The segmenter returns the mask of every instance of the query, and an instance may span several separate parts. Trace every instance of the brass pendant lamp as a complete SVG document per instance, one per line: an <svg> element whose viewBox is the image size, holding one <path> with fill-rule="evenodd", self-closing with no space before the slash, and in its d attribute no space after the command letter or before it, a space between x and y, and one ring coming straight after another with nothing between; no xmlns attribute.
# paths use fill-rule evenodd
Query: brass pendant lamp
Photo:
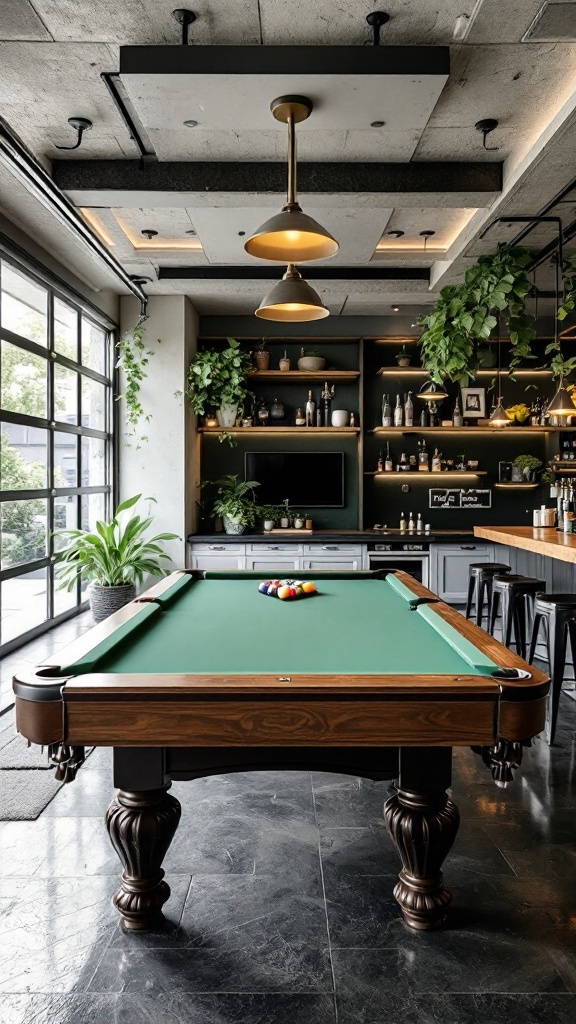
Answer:
<svg viewBox="0 0 576 1024"><path fill-rule="evenodd" d="M339 244L323 226L303 212L297 200L297 170L295 124L307 120L313 108L312 102L306 97L296 96L284 96L274 100L271 105L271 112L276 119L288 125L288 176L287 201L281 212L268 219L245 243L244 248L251 255L260 259L291 264L329 258L338 252Z"/></svg>
<svg viewBox="0 0 576 1024"><path fill-rule="evenodd" d="M287 322L304 322L318 320L329 316L329 311L324 305L318 293L305 281L295 265L290 263L282 279L271 288L256 311L256 316L267 320Z"/></svg>

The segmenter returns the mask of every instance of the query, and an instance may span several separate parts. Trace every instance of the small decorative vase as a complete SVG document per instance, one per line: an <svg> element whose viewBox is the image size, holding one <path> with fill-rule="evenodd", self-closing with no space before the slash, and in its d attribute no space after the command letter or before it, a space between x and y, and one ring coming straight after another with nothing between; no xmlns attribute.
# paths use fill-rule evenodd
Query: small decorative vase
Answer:
<svg viewBox="0 0 576 1024"><path fill-rule="evenodd" d="M273 530L274 526L274 520L264 520L263 524L263 528L265 532L270 532Z"/></svg>
<svg viewBox="0 0 576 1024"><path fill-rule="evenodd" d="M402 351L396 355L396 359L399 367L407 367L411 364L412 356L410 353Z"/></svg>
<svg viewBox="0 0 576 1024"><path fill-rule="evenodd" d="M333 427L347 427L350 421L350 413L346 410L336 409L331 412L331 423Z"/></svg>
<svg viewBox="0 0 576 1024"><path fill-rule="evenodd" d="M311 519L306 519L305 522L305 528L308 530L312 530L313 524L313 520Z"/></svg>
<svg viewBox="0 0 576 1024"><path fill-rule="evenodd" d="M257 371L264 371L269 369L270 357L270 353L265 350L258 350L254 352L254 358Z"/></svg>
<svg viewBox="0 0 576 1024"><path fill-rule="evenodd" d="M93 619L95 623L99 623L131 601L136 597L136 587L132 584L117 586L104 586L94 583L89 586L89 601Z"/></svg>
<svg viewBox="0 0 576 1024"><path fill-rule="evenodd" d="M290 372L291 362L287 355L285 350L284 357L279 360L279 367L280 371L285 372Z"/></svg>
<svg viewBox="0 0 576 1024"><path fill-rule="evenodd" d="M293 524L295 529L303 529L305 524L305 520L303 518L297 517L294 520L294 524Z"/></svg>
<svg viewBox="0 0 576 1024"><path fill-rule="evenodd" d="M276 421L284 419L285 413L285 408L282 402L279 402L277 398L274 398L272 405L270 407L270 416L272 420Z"/></svg>
<svg viewBox="0 0 576 1024"><path fill-rule="evenodd" d="M237 405L223 405L217 412L218 424L224 428L231 428L235 426L238 408Z"/></svg>
<svg viewBox="0 0 576 1024"><path fill-rule="evenodd" d="M232 520L225 516L223 518L225 532L229 535L238 535L243 534L246 528L245 524Z"/></svg>
<svg viewBox="0 0 576 1024"><path fill-rule="evenodd" d="M280 526L281 528L286 529L290 527L290 518L287 516L283 516L280 520Z"/></svg>

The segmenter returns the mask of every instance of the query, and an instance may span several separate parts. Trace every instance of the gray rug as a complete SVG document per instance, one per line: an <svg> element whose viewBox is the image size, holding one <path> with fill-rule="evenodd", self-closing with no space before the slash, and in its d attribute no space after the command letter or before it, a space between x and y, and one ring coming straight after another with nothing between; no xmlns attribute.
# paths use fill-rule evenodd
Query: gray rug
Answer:
<svg viewBox="0 0 576 1024"><path fill-rule="evenodd" d="M42 752L39 746L28 747L27 741L15 732L13 713L9 713L0 717L0 821L12 821L35 820L64 784L54 779L54 769L48 764L46 751Z"/></svg>

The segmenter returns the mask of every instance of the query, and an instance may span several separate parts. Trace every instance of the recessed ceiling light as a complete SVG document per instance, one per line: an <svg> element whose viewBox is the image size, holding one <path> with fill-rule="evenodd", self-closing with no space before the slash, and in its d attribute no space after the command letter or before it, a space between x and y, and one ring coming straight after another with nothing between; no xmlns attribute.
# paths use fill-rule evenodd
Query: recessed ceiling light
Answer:
<svg viewBox="0 0 576 1024"><path fill-rule="evenodd" d="M381 128L385 126L386 122L381 120L378 120L371 122L371 127L376 128Z"/></svg>
<svg viewBox="0 0 576 1024"><path fill-rule="evenodd" d="M151 229L142 229L140 233L149 240L158 235L158 231Z"/></svg>
<svg viewBox="0 0 576 1024"><path fill-rule="evenodd" d="M246 232L242 230L240 231L238 231L238 235L241 236L245 236Z"/></svg>
<svg viewBox="0 0 576 1024"><path fill-rule="evenodd" d="M398 230L393 230L386 232L387 237L399 238L403 236L405 234L404 231Z"/></svg>
<svg viewBox="0 0 576 1024"><path fill-rule="evenodd" d="M399 306L392 305L394 306L391 306L392 311L397 312L401 311Z"/></svg>
<svg viewBox="0 0 576 1024"><path fill-rule="evenodd" d="M197 127L198 123L196 120L189 119L191 120L186 120L183 122L184 126L191 128Z"/></svg>
<svg viewBox="0 0 576 1024"><path fill-rule="evenodd" d="M188 235L195 236L196 234L196 230L192 228L185 231L186 234Z"/></svg>

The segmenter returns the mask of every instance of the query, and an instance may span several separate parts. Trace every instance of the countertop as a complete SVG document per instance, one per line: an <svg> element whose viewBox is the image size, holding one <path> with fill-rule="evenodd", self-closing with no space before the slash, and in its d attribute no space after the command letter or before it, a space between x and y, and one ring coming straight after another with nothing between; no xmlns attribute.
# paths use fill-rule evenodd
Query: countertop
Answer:
<svg viewBox="0 0 576 1024"><path fill-rule="evenodd" d="M320 530L309 533L302 531L292 531L269 533L262 532L237 535L227 535L226 533L194 534L187 537L188 543L290 543L367 543L381 540L424 541L443 541L455 542L473 539L472 529L466 531L460 530L434 530L429 533L411 533L394 530L380 531L381 530Z"/></svg>
<svg viewBox="0 0 576 1024"><path fill-rule="evenodd" d="M479 538L543 555L570 563L576 563L576 535L565 534L557 532L555 528L534 528L529 526L507 527L482 526L484 527L474 527L474 535Z"/></svg>

